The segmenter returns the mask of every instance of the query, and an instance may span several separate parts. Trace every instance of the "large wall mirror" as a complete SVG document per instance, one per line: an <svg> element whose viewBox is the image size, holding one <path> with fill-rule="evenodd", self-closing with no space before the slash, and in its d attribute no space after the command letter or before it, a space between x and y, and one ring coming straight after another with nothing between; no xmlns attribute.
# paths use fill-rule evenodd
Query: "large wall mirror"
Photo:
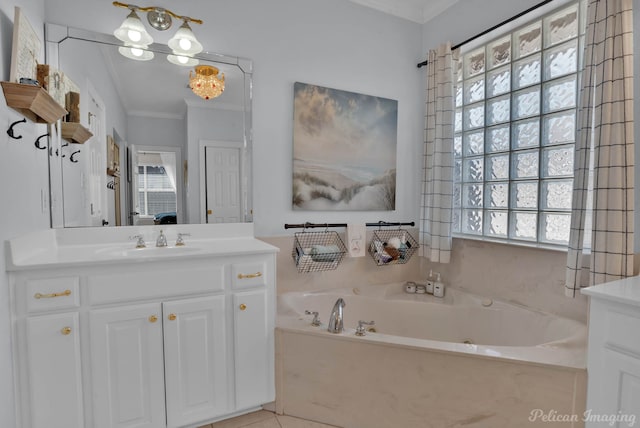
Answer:
<svg viewBox="0 0 640 428"><path fill-rule="evenodd" d="M148 47L154 58L143 61L131 59L121 53L123 44L111 35L51 24L46 24L46 31L49 92L63 104L67 93L79 94L77 122L93 135L80 145L64 131L69 125L59 122L52 128L49 153L52 227L108 226L252 221L251 156L251 102L252 64L250 60L226 55L204 53L193 56L199 65L213 65L225 78L225 90L220 96L207 100L200 98L189 87L189 78L195 67L176 65L166 59L172 52L167 45L153 44Z"/></svg>

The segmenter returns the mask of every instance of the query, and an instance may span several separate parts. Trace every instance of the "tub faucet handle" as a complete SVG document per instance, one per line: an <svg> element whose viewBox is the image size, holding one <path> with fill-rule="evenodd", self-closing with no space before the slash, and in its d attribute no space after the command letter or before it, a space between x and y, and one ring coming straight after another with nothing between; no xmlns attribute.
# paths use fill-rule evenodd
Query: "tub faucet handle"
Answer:
<svg viewBox="0 0 640 428"><path fill-rule="evenodd" d="M311 323L312 326L316 326L316 327L321 325L321 322L319 318L319 312L315 311L313 311L305 310L305 314L308 315L313 315L314 317Z"/></svg>
<svg viewBox="0 0 640 428"><path fill-rule="evenodd" d="M191 234L189 233L179 233L178 232L176 241L175 246L184 246L185 244L184 239L182 239L186 236L191 236Z"/></svg>
<svg viewBox="0 0 640 428"><path fill-rule="evenodd" d="M134 235L129 237L130 240L137 240L135 249L136 248L145 248L146 246L144 239L144 236L141 234L137 234L139 235Z"/></svg>
<svg viewBox="0 0 640 428"><path fill-rule="evenodd" d="M366 335L365 326L364 328L365 325L372 326L376 324L373 320L368 322L367 321L359 320L358 322L358 326L356 329L355 335L358 336L364 336Z"/></svg>

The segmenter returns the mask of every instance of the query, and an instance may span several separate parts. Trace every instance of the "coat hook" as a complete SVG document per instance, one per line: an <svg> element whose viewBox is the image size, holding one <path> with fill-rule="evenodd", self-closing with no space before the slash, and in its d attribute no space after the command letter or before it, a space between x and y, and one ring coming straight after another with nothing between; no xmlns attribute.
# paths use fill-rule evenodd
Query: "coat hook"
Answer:
<svg viewBox="0 0 640 428"><path fill-rule="evenodd" d="M75 155L81 152L79 151L81 150L78 150L74 152L70 155L70 161L77 164L78 160L74 158Z"/></svg>
<svg viewBox="0 0 640 428"><path fill-rule="evenodd" d="M23 118L23 119L16 121L11 124L7 130L7 134L12 138L15 139L19 139L24 138L20 135L15 136L13 127L20 123L25 123L27 122L26 118Z"/></svg>
<svg viewBox="0 0 640 428"><path fill-rule="evenodd" d="M47 149L46 148L46 146L42 146L40 145L40 141L43 137L47 137L51 134L47 133L38 137L35 142L35 147L41 150Z"/></svg>
<svg viewBox="0 0 640 428"><path fill-rule="evenodd" d="M62 144L61 148L63 148L68 146L71 144L68 142L64 142L66 143ZM63 158L67 156L64 153L60 156Z"/></svg>

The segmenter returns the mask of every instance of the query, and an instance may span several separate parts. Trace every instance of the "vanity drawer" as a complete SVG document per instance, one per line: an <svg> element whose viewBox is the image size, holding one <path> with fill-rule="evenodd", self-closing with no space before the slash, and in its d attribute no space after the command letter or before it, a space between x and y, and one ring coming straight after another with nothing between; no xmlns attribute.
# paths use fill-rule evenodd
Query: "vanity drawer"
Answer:
<svg viewBox="0 0 640 428"><path fill-rule="evenodd" d="M232 285L234 289L241 289L255 287L265 286L267 282L267 265L265 261L256 261L252 262L235 263L231 265Z"/></svg>
<svg viewBox="0 0 640 428"><path fill-rule="evenodd" d="M24 284L26 292L25 299L27 312L30 313L62 309L71 309L79 307L80 303L79 294L79 277L71 277L26 279Z"/></svg>
<svg viewBox="0 0 640 428"><path fill-rule="evenodd" d="M167 297L189 295L224 291L224 265L218 265L199 267L170 269L155 269L142 272L122 272L110 274L92 275L87 278L88 299L91 305L124 302L135 300L148 300Z"/></svg>

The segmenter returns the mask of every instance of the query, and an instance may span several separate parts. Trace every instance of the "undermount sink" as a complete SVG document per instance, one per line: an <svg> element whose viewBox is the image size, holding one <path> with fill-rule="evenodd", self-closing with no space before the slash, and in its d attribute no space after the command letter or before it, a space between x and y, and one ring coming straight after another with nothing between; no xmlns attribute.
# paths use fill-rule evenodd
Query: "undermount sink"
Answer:
<svg viewBox="0 0 640 428"><path fill-rule="evenodd" d="M193 254L202 252L201 248L185 246L168 246L166 247L156 247L134 248L122 249L124 248L107 248L97 251L99 254L116 257L138 257L142 258L151 257L174 256Z"/></svg>

